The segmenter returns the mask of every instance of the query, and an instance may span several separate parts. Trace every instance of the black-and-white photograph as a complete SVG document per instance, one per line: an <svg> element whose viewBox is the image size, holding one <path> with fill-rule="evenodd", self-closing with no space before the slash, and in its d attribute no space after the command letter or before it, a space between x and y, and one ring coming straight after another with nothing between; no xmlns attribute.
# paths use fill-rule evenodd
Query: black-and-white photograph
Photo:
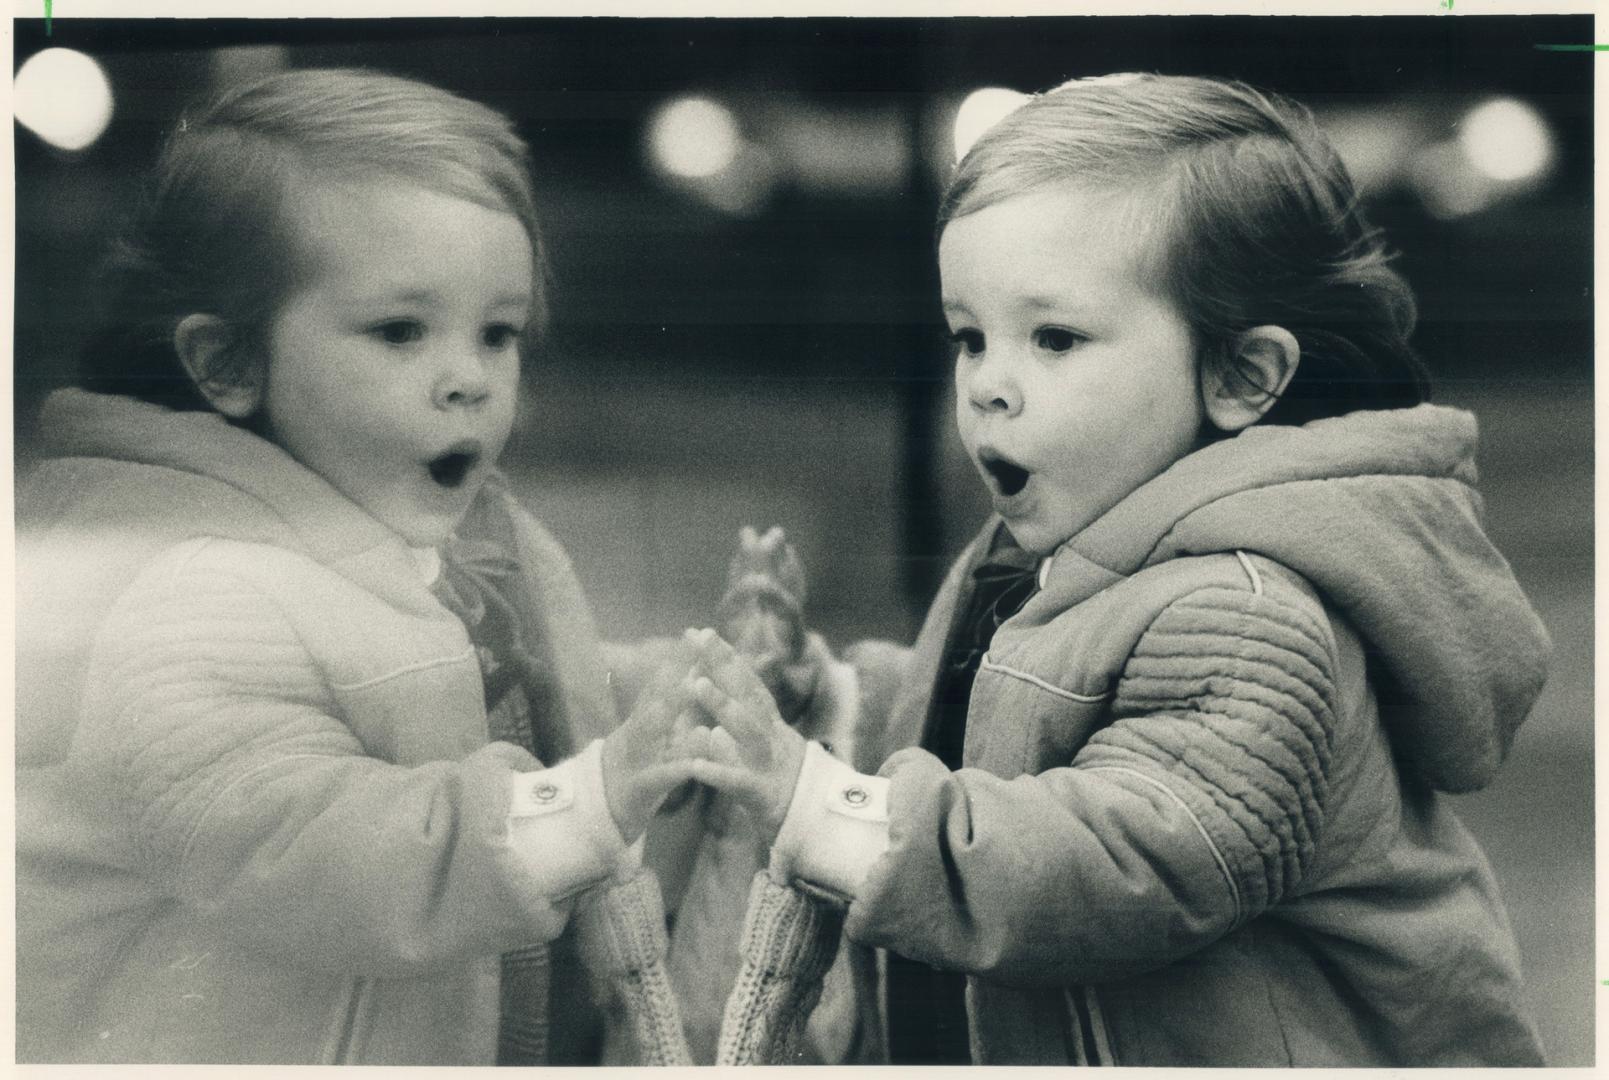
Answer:
<svg viewBox="0 0 1609 1080"><path fill-rule="evenodd" d="M1507 1066L1595 1065L1593 398L1594 20L1590 14L1477 14L1446 0L1394 15L677 16L100 18L43 0L43 17L14 18L15 1056L23 1064Z"/></svg>

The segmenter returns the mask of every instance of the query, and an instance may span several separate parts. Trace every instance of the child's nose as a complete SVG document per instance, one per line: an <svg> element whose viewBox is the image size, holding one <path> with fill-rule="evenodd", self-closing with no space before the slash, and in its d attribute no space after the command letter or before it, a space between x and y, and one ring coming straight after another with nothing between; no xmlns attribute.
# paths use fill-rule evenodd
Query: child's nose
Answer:
<svg viewBox="0 0 1609 1080"><path fill-rule="evenodd" d="M467 354L456 354L448 358L434 388L435 405L439 408L461 408L481 404L491 393L491 382L485 364L479 356Z"/></svg>
<svg viewBox="0 0 1609 1080"><path fill-rule="evenodd" d="M974 410L983 413L1013 416L1021 411L1023 400L1022 388L1004 357L986 355L975 365L967 381L968 396Z"/></svg>

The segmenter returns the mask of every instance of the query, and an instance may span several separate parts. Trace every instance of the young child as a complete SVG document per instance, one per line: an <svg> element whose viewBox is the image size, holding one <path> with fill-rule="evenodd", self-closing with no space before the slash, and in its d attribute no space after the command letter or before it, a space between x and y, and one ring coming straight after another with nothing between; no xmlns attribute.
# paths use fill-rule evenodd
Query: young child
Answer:
<svg viewBox="0 0 1609 1080"><path fill-rule="evenodd" d="M20 493L17 830L19 1059L28 1061L480 1064L588 1059L575 966L539 947L563 932L578 893L631 873L634 841L666 791L689 778L673 682L664 679L620 728L592 624L564 553L514 501L494 465L513 422L522 357L538 346L546 314L543 257L524 145L501 114L417 82L358 71L293 71L237 88L177 125L114 269L108 322L87 356L86 389L59 392L44 407L50 453Z"/></svg>
<svg viewBox="0 0 1609 1080"><path fill-rule="evenodd" d="M874 776L859 775L782 725L761 686L726 644L705 631L697 699L720 723L702 779L742 796L772 844L772 877L848 897L847 938L889 951L884 1003L891 1060L1144 1065L1536 1065L1541 1053L1520 1001L1519 958L1484 856L1438 794L1476 789L1490 781L1544 679L1547 636L1481 525L1472 416L1427 404L1423 372L1408 347L1412 298L1361 215L1346 173L1303 109L1237 84L1196 78L1120 76L1074 82L1030 101L984 136L961 164L941 206L938 247L945 313L954 339L958 428L997 513L949 574L909 660L914 672L883 730L862 731L895 752Z"/></svg>

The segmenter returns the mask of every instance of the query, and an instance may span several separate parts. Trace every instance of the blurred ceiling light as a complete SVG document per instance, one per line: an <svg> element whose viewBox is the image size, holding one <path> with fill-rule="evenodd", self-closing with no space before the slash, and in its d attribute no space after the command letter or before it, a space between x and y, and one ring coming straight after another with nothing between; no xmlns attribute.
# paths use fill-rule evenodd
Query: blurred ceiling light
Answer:
<svg viewBox="0 0 1609 1080"><path fill-rule="evenodd" d="M692 179L711 177L726 169L736 161L742 148L741 138L735 118L725 106L704 97L687 97L665 104L651 117L648 136L650 150L656 166L672 175Z"/></svg>
<svg viewBox="0 0 1609 1080"><path fill-rule="evenodd" d="M1460 123L1459 142L1471 165L1488 178L1504 183L1515 183L1539 177L1550 164L1553 154L1552 140L1546 123L1534 108L1513 98L1500 98L1485 102L1471 110Z"/></svg>
<svg viewBox="0 0 1609 1080"><path fill-rule="evenodd" d="M89 146L104 132L112 117L113 101L110 83L99 64L83 53L63 48L50 48L33 55L21 67L14 79L14 111L17 121L54 147L68 151L79 151Z"/></svg>
<svg viewBox="0 0 1609 1080"><path fill-rule="evenodd" d="M955 157L958 162L984 133L1026 101L1029 95L1011 89L995 87L977 89L966 97L957 111L954 126Z"/></svg>
<svg viewBox="0 0 1609 1080"><path fill-rule="evenodd" d="M775 189L778 179L776 164L769 153L760 146L744 145L732 165L714 176L688 181L687 186L708 205L735 217L753 217L765 208Z"/></svg>
<svg viewBox="0 0 1609 1080"><path fill-rule="evenodd" d="M909 184L914 135L911 119L895 107L826 105L794 98L780 100L773 94L757 108L770 145L787 167L792 181L804 190L821 193L857 195L900 192Z"/></svg>
<svg viewBox="0 0 1609 1080"><path fill-rule="evenodd" d="M1463 217L1483 211L1498 202L1504 196L1500 185L1472 166L1462 149L1453 140L1443 140L1424 147L1415 153L1408 166L1408 176L1424 207L1432 216L1443 220Z"/></svg>

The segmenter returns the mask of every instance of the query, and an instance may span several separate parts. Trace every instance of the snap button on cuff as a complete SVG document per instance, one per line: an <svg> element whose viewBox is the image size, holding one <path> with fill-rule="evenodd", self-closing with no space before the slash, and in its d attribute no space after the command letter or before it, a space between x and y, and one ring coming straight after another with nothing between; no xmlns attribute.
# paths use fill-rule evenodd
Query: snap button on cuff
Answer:
<svg viewBox="0 0 1609 1080"><path fill-rule="evenodd" d="M525 774L515 780L509 814L516 817L545 815L559 813L573 804L576 796L574 783L563 777L549 777L540 772L536 774ZM562 771L567 766L559 766Z"/></svg>
<svg viewBox="0 0 1609 1080"><path fill-rule="evenodd" d="M853 785L844 789L841 796L844 802L852 807L858 807L864 805L870 798L869 794L862 786Z"/></svg>

